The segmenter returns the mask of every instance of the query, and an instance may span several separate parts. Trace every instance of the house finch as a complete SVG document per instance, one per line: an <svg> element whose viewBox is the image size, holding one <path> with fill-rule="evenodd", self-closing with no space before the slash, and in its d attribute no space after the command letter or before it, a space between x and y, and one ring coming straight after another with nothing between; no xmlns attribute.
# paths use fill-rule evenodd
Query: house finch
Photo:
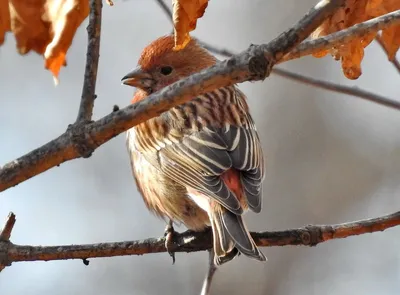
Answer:
<svg viewBox="0 0 400 295"><path fill-rule="evenodd" d="M261 211L262 195L262 181L264 177L264 163L262 149L253 119L250 115L245 95L235 86L227 86L196 97L184 104L173 108L154 118L140 124L127 131L127 147L129 152L133 174L138 188L148 209L160 217L185 224L187 228L197 231L202 230L211 225L213 236L213 246L215 257L215 263L219 265L235 257L239 253L264 262L266 257L260 252L248 231L242 217L243 213L249 209L257 213ZM173 51L174 41L173 36L164 36L154 41L143 50L136 68L121 79L123 83L137 88L132 103L137 102L168 85L215 64L217 60L193 39L183 50Z"/></svg>

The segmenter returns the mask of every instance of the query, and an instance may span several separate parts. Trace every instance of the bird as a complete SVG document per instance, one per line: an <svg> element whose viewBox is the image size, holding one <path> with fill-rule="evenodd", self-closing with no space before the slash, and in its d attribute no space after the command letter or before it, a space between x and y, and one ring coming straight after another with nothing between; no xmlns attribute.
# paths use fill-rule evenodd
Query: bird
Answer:
<svg viewBox="0 0 400 295"><path fill-rule="evenodd" d="M184 224L189 230L200 231L212 228L214 263L219 266L241 254L260 261L267 259L256 245L243 219L244 212L260 213L262 205L262 185L265 175L264 158L261 144L254 120L250 114L246 96L236 85L219 88L194 97L190 100L131 128L126 133L126 144L129 155L132 173L138 189L148 209L157 216L169 222L167 228L171 229L174 223ZM135 103L171 84L216 64L218 60L199 44L198 40L194 38L181 50L174 50L174 35L164 35L153 41L143 49L136 67L121 79L122 83L136 88L131 104Z"/></svg>

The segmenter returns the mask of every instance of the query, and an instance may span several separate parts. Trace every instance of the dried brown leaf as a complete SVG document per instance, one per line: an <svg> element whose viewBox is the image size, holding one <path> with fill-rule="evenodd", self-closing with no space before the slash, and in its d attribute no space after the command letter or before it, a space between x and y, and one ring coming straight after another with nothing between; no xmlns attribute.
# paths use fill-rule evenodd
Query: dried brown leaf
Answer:
<svg viewBox="0 0 400 295"><path fill-rule="evenodd" d="M42 16L44 13L45 0L35 0L27 1L11 0L9 2L11 22L11 28L16 40L18 52L21 54L26 54L32 50L40 54L43 54L47 44L49 43L51 38L50 23L42 21Z"/></svg>
<svg viewBox="0 0 400 295"><path fill-rule="evenodd" d="M3 20L3 11L4 1L6 2L9 9L9 28L15 36L18 52L24 55L31 51L35 51L39 54L44 55L45 61L45 68L51 71L55 79L57 79L61 66L66 65L66 54L71 44L76 31L89 12L89 5L88 0L62 0L56 1L50 0L0 0L1 9L0 20L0 42L1 40L2 32L7 31L7 26L4 30L2 26Z"/></svg>
<svg viewBox="0 0 400 295"><path fill-rule="evenodd" d="M50 20L52 25L53 37L50 43L48 44L44 53L45 61L45 67L50 70L55 78L57 78L61 67L66 63L66 53L71 45L77 29L85 18L86 18L89 12L89 5L87 0L74 0L54 1L48 0L46 7L48 19Z"/></svg>
<svg viewBox="0 0 400 295"><path fill-rule="evenodd" d="M400 25L396 25L388 28L384 30L382 30L382 42L386 48L389 60L393 60L395 58L396 54L400 47ZM400 9L400 0L386 0L382 2L384 12L386 13Z"/></svg>
<svg viewBox="0 0 400 295"><path fill-rule="evenodd" d="M5 37L5 33L9 31L10 31L11 27L10 26L10 17L8 0L0 0L0 45L3 44Z"/></svg>
<svg viewBox="0 0 400 295"><path fill-rule="evenodd" d="M175 45L174 49L177 50L183 49L190 41L190 32L196 29L197 19L203 16L208 4L208 0L172 0L173 10L173 17L174 27L175 41Z"/></svg>
<svg viewBox="0 0 400 295"><path fill-rule="evenodd" d="M347 0L344 7L340 9L323 23L311 36L311 38L318 38L350 27L354 25L385 14L400 9L400 0ZM362 37L354 39L349 43L331 48L330 53L336 60L341 60L342 68L346 77L350 79L356 79L362 74L361 63L364 56L364 48L370 44L376 36L377 32L369 32ZM382 31L382 41L387 49L388 53L389 59L393 59L400 46L400 26L396 25L388 28ZM313 54L314 57L322 57L326 55L328 51L324 50Z"/></svg>
<svg viewBox="0 0 400 295"><path fill-rule="evenodd" d="M387 53L389 60L393 60L396 56L397 51L400 47L400 25L396 25L398 26L393 26L387 29L382 31L382 42L384 45L387 51Z"/></svg>

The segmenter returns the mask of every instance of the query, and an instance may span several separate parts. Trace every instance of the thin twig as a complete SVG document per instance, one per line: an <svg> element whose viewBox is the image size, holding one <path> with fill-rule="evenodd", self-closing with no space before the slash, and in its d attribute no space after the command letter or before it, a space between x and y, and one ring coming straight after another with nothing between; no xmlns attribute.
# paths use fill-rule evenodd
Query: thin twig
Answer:
<svg viewBox="0 0 400 295"><path fill-rule="evenodd" d="M3 241L9 241L11 236L11 233L15 224L16 220L15 214L12 212L10 212L6 220L5 224L2 229L0 233L0 240Z"/></svg>
<svg viewBox="0 0 400 295"><path fill-rule="evenodd" d="M277 62L280 63L290 60L295 59L325 50L330 49L335 46L346 43L358 37L362 37L369 33L383 29L396 24L400 24L400 10L395 11L355 25L351 27L320 38L303 42L293 50Z"/></svg>
<svg viewBox="0 0 400 295"><path fill-rule="evenodd" d="M44 246L35 246L17 245L7 241L0 241L0 257L4 257L9 262L62 260L71 259L83 259L132 255L141 255L145 254L166 252L164 237L142 240L94 244L74 245ZM386 229L400 225L400 211L395 213L376 218L362 220L346 223L331 225L311 225L300 228L281 231L269 232L252 232L251 234L257 245L266 247L291 245L296 246L300 245L313 246L334 239L339 239L369 233L386 230ZM187 231L180 234L176 232L176 237L173 252L193 252L211 249L212 245L212 234L210 229L203 232L199 232Z"/></svg>
<svg viewBox="0 0 400 295"><path fill-rule="evenodd" d="M0 232L0 243L3 242L9 244L10 244L10 241L11 233L15 224L16 220L15 214L12 212L10 212L6 220L5 224ZM11 265L11 263L8 259L7 255L2 255L0 251L0 272L7 266Z"/></svg>
<svg viewBox="0 0 400 295"><path fill-rule="evenodd" d="M66 161L81 157L88 157L98 147L119 134L140 123L157 116L173 107L184 103L196 96L219 88L247 81L260 81L269 76L270 72L276 61L289 52L321 24L324 19L334 13L344 0L333 1L323 0L305 16L294 26L267 44L250 46L247 50L200 72L174 83L151 95L145 99L108 115L97 121L83 126L74 124L61 136L21 157L5 165L0 171L0 191L3 191Z"/></svg>
<svg viewBox="0 0 400 295"><path fill-rule="evenodd" d="M339 93L345 94L364 99L381 105L400 110L400 102L382 96L368 91L353 87L345 86L308 77L298 74L294 73L290 71L278 68L273 68L271 72L273 74L301 83L334 92ZM215 46L211 45L200 40L198 40L199 44L200 44L206 49L211 52L222 56L229 57L235 54L231 51L227 49L219 48ZM168 7L163 0L156 0L167 16L172 17L171 11Z"/></svg>
<svg viewBox="0 0 400 295"><path fill-rule="evenodd" d="M398 10L387 14L355 25L349 28L314 40L304 41L300 44L291 52L286 55L280 60L277 62L279 63L309 55L324 50L329 49L339 44L342 44L350 41L357 37L361 37L371 32L377 31L396 24L400 23L400 10ZM228 50L218 48L200 41L207 50L223 56L230 56L234 54ZM173 24L172 16L172 12L163 0L156 0L156 1ZM395 59L392 62L398 71L400 72L400 65L399 61ZM379 34L376 39L386 52L386 49L380 39ZM290 75L290 72L283 70L279 70L280 72L284 71ZM273 69L272 73L274 73Z"/></svg>
<svg viewBox="0 0 400 295"><path fill-rule="evenodd" d="M398 110L400 110L400 101L393 100L365 90L354 87L346 86L324 81L315 78L307 77L280 69L275 69L274 73L282 77L288 78L294 81L302 83L307 85L311 85L315 87L335 92L349 95L357 97L385 106Z"/></svg>
<svg viewBox="0 0 400 295"><path fill-rule="evenodd" d="M313 78L294 73L293 72L278 68L274 68L271 72L277 75L303 84L310 85L314 86L314 87L338 93L346 94L352 96L357 97L385 106L398 110L400 110L400 102L395 100L390 99L380 95L361 89L354 87L346 86ZM203 42L199 41L200 44L206 49L213 53L228 57L234 54L230 51L225 49L221 49Z"/></svg>
<svg viewBox="0 0 400 295"><path fill-rule="evenodd" d="M386 47L382 40L380 35L378 34L375 39L377 42L382 48L385 52L387 56L388 54L388 52ZM399 73L400 75L400 63L396 57L392 60L389 60L393 65Z"/></svg>
<svg viewBox="0 0 400 295"><path fill-rule="evenodd" d="M6 220L5 224L2 229L0 233L0 240L3 241L9 241L11 236L11 233L15 224L16 220L15 214L12 212L10 212Z"/></svg>
<svg viewBox="0 0 400 295"><path fill-rule="evenodd" d="M217 47L200 40L198 40L198 43L203 47L209 51L215 54L222 55L220 56L230 57L236 53L224 48L219 48ZM274 69L272 69L272 74L274 71Z"/></svg>
<svg viewBox="0 0 400 295"><path fill-rule="evenodd" d="M171 10L163 0L156 0L156 1L160 7L169 18L172 24L173 24L173 18L172 20L173 15Z"/></svg>
<svg viewBox="0 0 400 295"><path fill-rule="evenodd" d="M87 122L91 120L94 106L94 101L96 97L95 92L99 59L99 58L101 27L102 9L102 0L90 0L90 4L89 23L87 28L88 36L88 41L84 79L81 101L76 122Z"/></svg>
<svg viewBox="0 0 400 295"><path fill-rule="evenodd" d="M217 268L214 260L215 254L214 250L212 249L211 249L207 252L209 252L209 260L208 269L205 277L203 281L202 289L200 295L209 295L210 293L212 281L217 270Z"/></svg>

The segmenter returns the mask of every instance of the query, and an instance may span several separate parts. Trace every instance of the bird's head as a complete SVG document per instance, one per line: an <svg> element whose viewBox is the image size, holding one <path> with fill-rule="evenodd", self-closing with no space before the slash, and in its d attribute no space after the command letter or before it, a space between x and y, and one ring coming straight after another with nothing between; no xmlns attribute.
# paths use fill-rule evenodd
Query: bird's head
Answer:
<svg viewBox="0 0 400 295"><path fill-rule="evenodd" d="M181 79L208 67L216 63L216 59L198 44L196 40L192 39L184 49L177 51L173 51L174 43L174 38L171 34L159 38L151 43L143 50L139 59L137 67L130 72L121 79L123 84L139 88L143 93L143 95L148 95L161 89L168 85L173 83Z"/></svg>

